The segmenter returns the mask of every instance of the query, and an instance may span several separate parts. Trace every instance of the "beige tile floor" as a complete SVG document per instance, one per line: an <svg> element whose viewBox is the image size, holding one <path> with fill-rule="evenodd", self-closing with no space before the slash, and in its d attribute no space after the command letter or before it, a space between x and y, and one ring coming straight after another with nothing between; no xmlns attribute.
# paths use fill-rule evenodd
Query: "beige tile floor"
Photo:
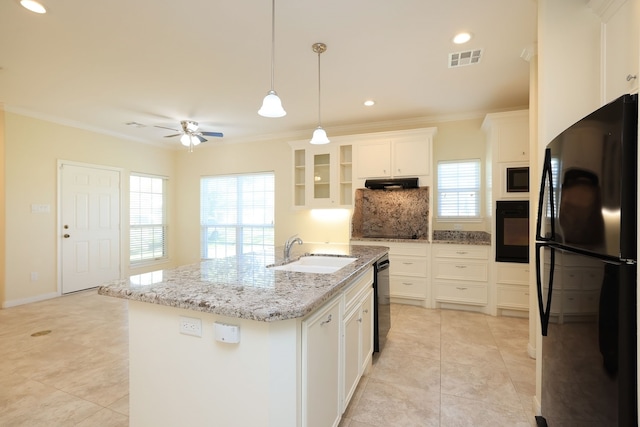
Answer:
<svg viewBox="0 0 640 427"><path fill-rule="evenodd" d="M432 310L409 306L393 305L392 310L393 324L386 347L376 360L371 371L363 378L339 427L470 426L533 426L532 398L535 390L534 380L535 362L527 356L527 321L522 319L500 318L465 312ZM46 301L0 310L0 426L23 427L47 426L118 427L128 425L128 374L127 301L97 295L94 290ZM49 334L32 337L32 333L49 330Z"/></svg>

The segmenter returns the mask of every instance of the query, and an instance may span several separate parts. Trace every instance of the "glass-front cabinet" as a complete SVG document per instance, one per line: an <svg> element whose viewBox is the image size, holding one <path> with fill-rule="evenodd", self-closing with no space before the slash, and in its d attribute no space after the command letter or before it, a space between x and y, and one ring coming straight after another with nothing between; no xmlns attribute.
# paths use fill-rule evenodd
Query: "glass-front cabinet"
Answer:
<svg viewBox="0 0 640 427"><path fill-rule="evenodd" d="M293 195L294 207L313 208L334 208L351 206L352 200L352 145L339 145L309 146L307 141L305 145L293 144L294 172L293 180L294 184Z"/></svg>

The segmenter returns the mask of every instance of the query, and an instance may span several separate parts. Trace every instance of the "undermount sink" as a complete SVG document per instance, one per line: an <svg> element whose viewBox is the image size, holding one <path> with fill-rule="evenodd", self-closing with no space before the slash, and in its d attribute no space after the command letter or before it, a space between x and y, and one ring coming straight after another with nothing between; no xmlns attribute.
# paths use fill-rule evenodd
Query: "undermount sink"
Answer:
<svg viewBox="0 0 640 427"><path fill-rule="evenodd" d="M278 270L300 272L309 273L330 274L335 272L347 265L357 260L357 258L337 256L304 256L293 262L287 264L268 267L274 270Z"/></svg>

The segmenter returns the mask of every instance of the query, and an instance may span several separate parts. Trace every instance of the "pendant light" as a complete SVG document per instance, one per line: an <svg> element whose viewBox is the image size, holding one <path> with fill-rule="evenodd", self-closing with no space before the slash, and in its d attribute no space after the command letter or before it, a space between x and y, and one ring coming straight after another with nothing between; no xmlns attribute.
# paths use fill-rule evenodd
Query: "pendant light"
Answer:
<svg viewBox="0 0 640 427"><path fill-rule="evenodd" d="M282 117L286 115L286 111L283 109L281 101L274 89L274 68L275 46L275 0L272 0L272 41L271 64L271 89L265 97L262 105L258 113L260 115L264 117L273 118Z"/></svg>
<svg viewBox="0 0 640 427"><path fill-rule="evenodd" d="M312 45L312 50L318 54L318 126L313 133L310 143L315 145L326 144L330 142L325 131L322 127L321 122L321 103L320 98L321 92L320 55L325 52L327 47L324 43L316 43Z"/></svg>

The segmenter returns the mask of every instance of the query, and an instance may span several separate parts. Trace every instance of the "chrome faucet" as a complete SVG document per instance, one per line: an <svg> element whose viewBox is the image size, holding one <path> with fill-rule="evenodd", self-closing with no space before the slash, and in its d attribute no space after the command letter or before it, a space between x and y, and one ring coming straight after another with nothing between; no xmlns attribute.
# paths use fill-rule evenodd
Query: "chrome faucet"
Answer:
<svg viewBox="0 0 640 427"><path fill-rule="evenodd" d="M292 236L286 241L284 248L284 257L285 261L289 261L291 248L296 242L300 245L304 244L301 238L297 237L297 234Z"/></svg>

